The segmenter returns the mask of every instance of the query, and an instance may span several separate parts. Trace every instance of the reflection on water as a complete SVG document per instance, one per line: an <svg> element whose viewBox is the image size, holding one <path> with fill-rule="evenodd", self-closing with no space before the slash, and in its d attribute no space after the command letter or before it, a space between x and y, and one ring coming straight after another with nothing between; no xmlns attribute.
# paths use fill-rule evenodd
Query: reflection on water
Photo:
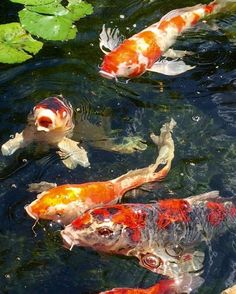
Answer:
<svg viewBox="0 0 236 294"><path fill-rule="evenodd" d="M0 283L2 293L48 293L52 291L59 293L92 293L118 286L146 287L159 280L158 276L141 268L135 260L114 256L105 256L80 247L70 252L62 247L59 235L59 227L51 223L41 222L35 226L36 237L32 230L33 221L25 215L24 206L37 196L26 191L30 182L45 181L61 183L81 182L110 179L119 175L132 168L137 168L149 164L155 156L155 146L149 141L149 132L158 131L161 125L172 117L177 121L177 127L174 133L176 153L172 169L167 179L163 182L151 186L152 192L139 191L137 200L129 196L128 201L148 201L159 198L172 197L183 197L212 190L219 189L223 196L234 196L236 192L235 170L236 166L235 116L236 112L235 95L236 78L235 73L235 44L231 27L235 27L236 15L225 14L201 24L178 39L175 48L193 51L195 55L187 56L187 64L196 65L196 68L178 77L168 77L152 73L146 73L141 77L126 84L107 80L100 77L97 72L103 56L98 47L98 36L104 22L112 26L118 26L125 38L156 21L171 9L197 4L197 1L143 1L135 0L125 3L108 1L92 1L95 7L95 14L81 21L78 25L79 33L77 39L63 43L47 43L42 51L33 59L21 65L0 65L1 126L1 144L8 140L9 136L24 129L27 115L31 108L43 98L57 94L62 94L75 106L77 126L73 137L80 137L80 121L87 121L97 126L104 122L104 131L119 142L126 136L139 136L147 140L147 151L124 155L102 150L93 145L85 132L82 139L89 153L91 169L79 167L72 171L65 168L60 161L54 151L38 153L34 151L34 146L19 152L11 158L1 158L0 169L0 220ZM210 252L205 262L205 282L198 293L218 294L221 290L235 282L235 235L228 234L211 243ZM13 21L13 12L9 13L11 4L7 3L1 15Z"/></svg>

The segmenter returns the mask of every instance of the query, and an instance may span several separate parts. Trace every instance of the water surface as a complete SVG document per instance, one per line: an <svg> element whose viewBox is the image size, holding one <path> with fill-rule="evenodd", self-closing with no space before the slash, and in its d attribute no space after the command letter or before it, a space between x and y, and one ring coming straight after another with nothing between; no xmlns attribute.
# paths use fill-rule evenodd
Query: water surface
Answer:
<svg viewBox="0 0 236 294"><path fill-rule="evenodd" d="M82 142L87 149L91 163L91 168L87 169L79 167L72 171L65 168L53 150L49 153L37 152L33 146L21 151L9 159L1 156L0 171L0 289L2 293L79 293L83 294L94 293L114 287L147 287L158 281L160 277L140 267L136 259L103 255L84 248L76 248L70 252L62 247L58 225L41 221L34 229L37 235L32 230L33 221L24 212L24 205L32 201L37 195L27 192L27 184L43 180L60 184L110 179L132 169L148 165L155 159L155 147L148 138L151 132L158 132L162 124L172 117L176 120L177 126L174 132L176 151L172 169L166 180L153 186L153 191L149 193L139 190L137 199L127 198L126 201L147 202L151 200L169 197L183 197L218 189L223 197L236 196L236 180L235 176L236 162L236 104L235 96L236 86L235 13L222 14L196 26L178 39L174 48L193 51L194 55L184 58L189 64L197 66L192 70L176 77L168 77L152 73L146 73L141 77L127 83L116 83L98 76L98 68L102 61L103 53L99 51L98 38L103 22L112 27L117 26L126 38L156 21L167 12L173 9L197 4L197 1L147 1L122 1L100 0L91 2L94 6L94 14L78 22L79 34L75 40L64 42L47 42L39 54L31 60L19 65L0 65L0 84L1 144L8 140L9 136L24 129L27 115L33 105L46 97L62 93L73 105L76 110L77 128L73 138L80 137L80 119L99 125L105 119L109 121L110 127L118 142L125 136L140 136L147 141L148 147L146 151L127 155L110 152L94 147L88 138L83 137ZM227 234L212 242L210 252L206 259L204 277L206 281L197 293L218 294L224 288L236 282L236 271L235 235ZM20 7L3 0L0 5L1 22L5 23L17 20L16 10Z"/></svg>

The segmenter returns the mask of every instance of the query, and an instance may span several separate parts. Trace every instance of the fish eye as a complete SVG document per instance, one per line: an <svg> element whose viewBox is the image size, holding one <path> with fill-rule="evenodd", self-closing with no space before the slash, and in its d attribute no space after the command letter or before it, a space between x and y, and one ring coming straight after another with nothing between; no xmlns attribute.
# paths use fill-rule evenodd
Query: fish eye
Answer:
<svg viewBox="0 0 236 294"><path fill-rule="evenodd" d="M181 256L183 252L183 248L181 246L177 245L173 246L168 245L165 247L165 251L169 256L174 257L179 257Z"/></svg>
<svg viewBox="0 0 236 294"><path fill-rule="evenodd" d="M162 259L160 257L152 255L153 254L147 254L142 257L142 262L144 266L148 267L153 269L156 268L160 267L163 263Z"/></svg>
<svg viewBox="0 0 236 294"><path fill-rule="evenodd" d="M113 234L113 232L110 228L106 227L100 227L102 228L98 228L97 231L100 236L104 237L108 237Z"/></svg>

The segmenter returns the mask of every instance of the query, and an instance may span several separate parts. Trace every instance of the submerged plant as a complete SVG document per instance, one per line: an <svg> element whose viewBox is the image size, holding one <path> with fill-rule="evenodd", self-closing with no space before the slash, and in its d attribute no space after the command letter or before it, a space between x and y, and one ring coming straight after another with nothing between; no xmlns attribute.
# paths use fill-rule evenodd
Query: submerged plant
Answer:
<svg viewBox="0 0 236 294"><path fill-rule="evenodd" d="M18 14L19 16L20 23L13 23L0 25L0 62L7 63L20 63L30 58L42 48L43 44L42 42L34 40L31 36L31 34L44 39L62 41L75 38L76 34L78 31L74 23L87 15L92 14L93 10L92 5L80 0L67 0L67 5L63 5L61 0L9 0L12 2L26 5Z"/></svg>

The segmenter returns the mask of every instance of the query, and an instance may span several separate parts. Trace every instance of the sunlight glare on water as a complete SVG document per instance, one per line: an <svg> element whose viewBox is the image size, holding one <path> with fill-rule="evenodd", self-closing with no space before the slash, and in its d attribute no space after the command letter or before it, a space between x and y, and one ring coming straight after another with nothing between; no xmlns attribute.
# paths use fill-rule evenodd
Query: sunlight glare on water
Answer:
<svg viewBox="0 0 236 294"><path fill-rule="evenodd" d="M221 14L216 19L212 17L181 36L175 44L174 49L191 51L194 55L186 56L185 61L196 68L179 76L171 77L148 72L136 79L121 83L102 78L98 73L104 55L99 48L99 36L103 23L119 28L121 34L126 38L157 21L170 10L198 4L197 0L155 1L133 1L90 0L94 7L94 14L79 21L77 39L65 42L47 42L39 54L25 63L13 65L0 64L0 79L1 145L14 134L23 130L29 112L35 104L47 97L61 94L71 102L75 111L75 120L76 124L73 139L80 141L88 152L91 168L78 167L74 170L68 170L61 162L54 150L40 150L34 146L18 151L10 157L1 156L0 167L0 293L77 293L84 294L95 293L116 287L149 287L159 280L159 276L140 267L135 259L116 256L107 256L82 248L74 248L71 252L63 247L59 232L61 225L43 221L36 224L32 232L33 220L26 215L24 206L34 200L37 194L26 191L29 183L45 181L61 184L104 180L114 178L132 169L146 166L153 162L156 150L149 137L150 132L158 133L161 126L172 118L177 122L174 137L176 152L171 171L164 181L153 186L150 192L139 189L137 192L138 198L126 198L131 202L148 202L152 200L174 197L181 198L218 189L223 197L236 196L236 122L236 80L235 13ZM221 290L236 282L235 234L226 234L222 237L210 243L206 253L204 283L197 293L219 294ZM109 151L109 137L118 142L128 136L140 136L147 144L147 150L130 154L121 154ZM13 4L5 0L0 10L1 22L17 21L17 11L12 10Z"/></svg>

